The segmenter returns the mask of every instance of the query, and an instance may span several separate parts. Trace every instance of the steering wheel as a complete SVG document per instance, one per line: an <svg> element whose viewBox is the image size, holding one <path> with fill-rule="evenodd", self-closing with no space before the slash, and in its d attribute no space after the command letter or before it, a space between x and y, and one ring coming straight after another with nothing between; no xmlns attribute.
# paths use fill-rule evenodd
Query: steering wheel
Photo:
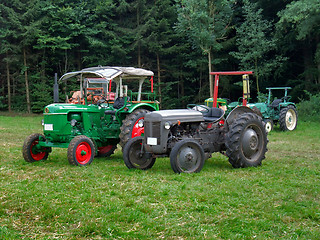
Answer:
<svg viewBox="0 0 320 240"><path fill-rule="evenodd" d="M291 98L291 96L285 96L280 99L283 101L289 101Z"/></svg>
<svg viewBox="0 0 320 240"><path fill-rule="evenodd" d="M190 109L198 111L202 113L208 113L210 111L210 107L209 107L205 105L189 104L188 103L187 108Z"/></svg>

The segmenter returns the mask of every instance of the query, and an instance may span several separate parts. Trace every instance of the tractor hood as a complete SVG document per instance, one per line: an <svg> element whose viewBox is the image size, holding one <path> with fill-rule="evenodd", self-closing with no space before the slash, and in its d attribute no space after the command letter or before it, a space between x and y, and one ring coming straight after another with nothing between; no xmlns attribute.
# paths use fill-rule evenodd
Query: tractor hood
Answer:
<svg viewBox="0 0 320 240"><path fill-rule="evenodd" d="M77 104L65 104L60 103L56 104L51 104L45 107L44 112L44 114L66 114L70 112L100 112L100 107L99 107L95 105L90 106Z"/></svg>
<svg viewBox="0 0 320 240"><path fill-rule="evenodd" d="M189 109L176 109L174 110L165 110L157 111L149 113L145 116L145 121L159 122L160 121L169 121L173 123L178 122L176 121L185 122L197 122L204 121L204 119L202 113L198 111Z"/></svg>
<svg viewBox="0 0 320 240"><path fill-rule="evenodd" d="M98 77L103 78L107 80L110 80L120 76L123 78L129 77L132 78L137 78L153 76L154 74L152 71L139 68L129 67L109 67L107 66L103 67L102 66L98 67L86 68L80 71L65 73L59 80L59 81L63 81L69 79L69 78L81 75L85 75L88 77Z"/></svg>

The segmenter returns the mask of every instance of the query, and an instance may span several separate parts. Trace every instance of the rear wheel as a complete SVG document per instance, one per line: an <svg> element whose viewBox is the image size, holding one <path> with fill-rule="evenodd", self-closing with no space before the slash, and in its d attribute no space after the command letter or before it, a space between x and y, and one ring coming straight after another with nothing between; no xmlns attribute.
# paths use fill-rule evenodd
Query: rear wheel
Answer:
<svg viewBox="0 0 320 240"><path fill-rule="evenodd" d="M203 167L205 159L203 148L201 147L199 143L194 140L190 139L186 139L181 141L174 145L170 154L170 160L171 166L174 172L179 173L185 172L186 173L191 173L200 172Z"/></svg>
<svg viewBox="0 0 320 240"><path fill-rule="evenodd" d="M89 138L83 135L79 135L81 136L77 136L71 140L68 149L68 160L71 165L84 166L91 164L94 158L94 155L95 151L93 141Z"/></svg>
<svg viewBox="0 0 320 240"><path fill-rule="evenodd" d="M265 158L265 153L267 150L267 136L264 125L261 118L255 114L251 113L246 113L239 116L232 124L229 131L226 136L226 145L227 149L226 153L229 158L229 161L234 168L257 166L261 165L262 160Z"/></svg>
<svg viewBox="0 0 320 240"><path fill-rule="evenodd" d="M146 153L142 147L142 145L143 137L139 136L129 140L123 149L123 157L125 164L129 169L133 168L137 168L143 170L151 169L155 162L156 158L153 158L151 153Z"/></svg>
<svg viewBox="0 0 320 240"><path fill-rule="evenodd" d="M39 141L46 141L45 137L42 134L36 133L28 136L25 140L23 146L23 151L22 149L23 156L26 162L34 162L38 161L45 160L48 158L49 153L51 150L51 148L42 147L38 145L39 143Z"/></svg>
<svg viewBox="0 0 320 240"><path fill-rule="evenodd" d="M279 117L279 121L281 130L286 131L291 131L295 129L297 125L298 117L296 109L294 106L288 105L290 106L284 107L286 108L281 109Z"/></svg>
<svg viewBox="0 0 320 240"><path fill-rule="evenodd" d="M150 111L143 109L137 109L130 114L123 120L123 124L120 128L121 132L119 136L120 138L120 143L121 147L125 147L123 146L132 138L140 136L144 133L144 127L141 127L141 124L139 124L139 121L144 121L144 119L145 115Z"/></svg>
<svg viewBox="0 0 320 240"><path fill-rule="evenodd" d="M117 145L106 145L108 146L99 147L98 150L98 156L101 157L108 157L112 155L117 148Z"/></svg>

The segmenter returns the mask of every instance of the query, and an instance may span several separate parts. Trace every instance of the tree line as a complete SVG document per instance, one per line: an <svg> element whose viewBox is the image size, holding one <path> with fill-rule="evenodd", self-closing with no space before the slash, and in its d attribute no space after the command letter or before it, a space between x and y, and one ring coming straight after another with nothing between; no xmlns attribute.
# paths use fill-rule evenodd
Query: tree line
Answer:
<svg viewBox="0 0 320 240"><path fill-rule="evenodd" d="M53 85L55 72L60 76L67 72L94 66L133 66L152 70L155 74L155 85L162 108L175 108L184 107L188 103L200 103L212 94L213 82L208 73L214 71L254 70L255 74L251 79L251 91L254 96L259 92L265 92L265 87L289 86L293 88L291 92L294 101L298 101L306 96L320 92L320 0L282 0L278 1L264 0L88 0L3 0L0 4L0 62L0 110L36 112L41 112L44 106L53 101ZM220 96L234 100L242 95L241 78L233 77L222 77L220 83ZM60 97L62 102L68 92L68 85L60 84Z"/></svg>

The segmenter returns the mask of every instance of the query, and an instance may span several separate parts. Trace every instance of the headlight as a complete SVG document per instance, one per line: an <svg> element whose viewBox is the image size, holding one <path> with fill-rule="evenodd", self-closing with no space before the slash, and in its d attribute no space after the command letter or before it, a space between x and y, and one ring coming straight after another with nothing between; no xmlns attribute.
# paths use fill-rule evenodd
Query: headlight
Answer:
<svg viewBox="0 0 320 240"><path fill-rule="evenodd" d="M41 122L42 126L44 126L44 119L42 119Z"/></svg>
<svg viewBox="0 0 320 240"><path fill-rule="evenodd" d="M73 119L70 121L70 125L73 127L76 125L77 121L78 120Z"/></svg>
<svg viewBox="0 0 320 240"><path fill-rule="evenodd" d="M164 127L165 129L169 130L171 126L171 123L169 122L165 122Z"/></svg>
<svg viewBox="0 0 320 240"><path fill-rule="evenodd" d="M142 119L141 118L138 122L138 124L139 128L145 127L144 126L144 120Z"/></svg>

